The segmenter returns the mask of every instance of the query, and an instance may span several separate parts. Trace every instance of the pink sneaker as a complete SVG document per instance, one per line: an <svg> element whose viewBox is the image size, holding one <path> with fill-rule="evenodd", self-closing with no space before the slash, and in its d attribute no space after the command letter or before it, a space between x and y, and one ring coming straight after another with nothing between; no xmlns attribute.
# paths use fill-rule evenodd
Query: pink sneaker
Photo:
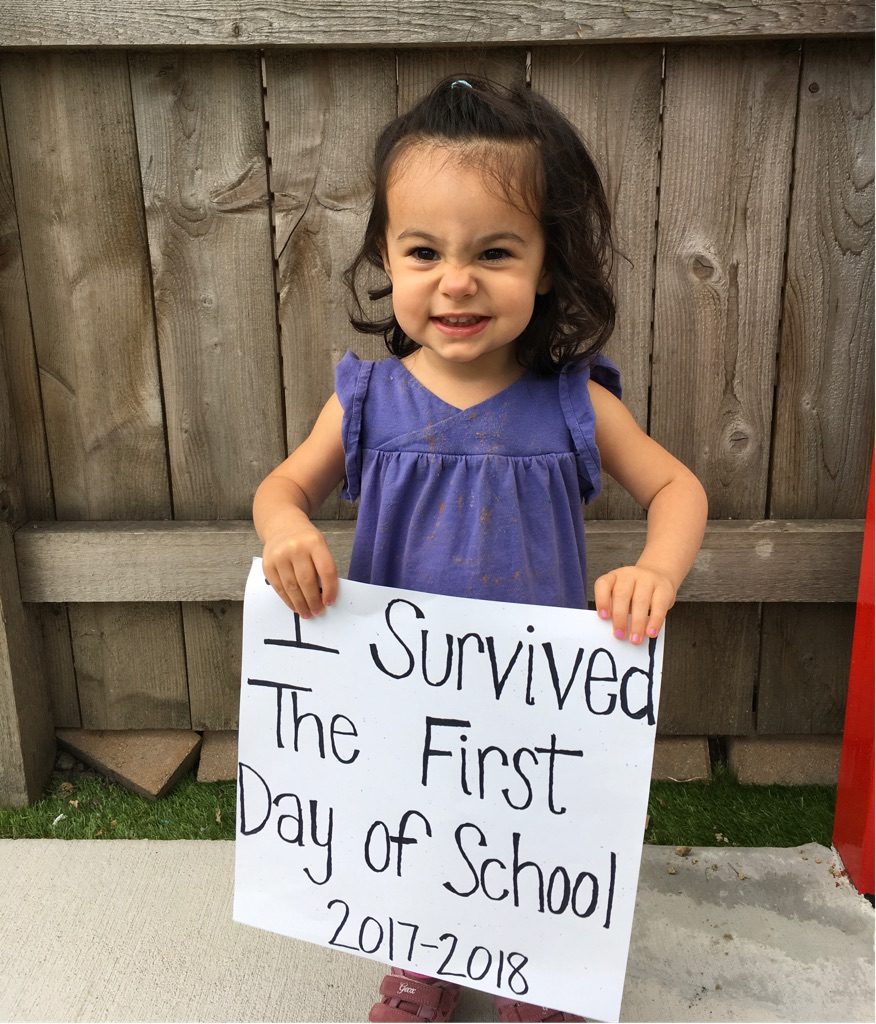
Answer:
<svg viewBox="0 0 876 1024"><path fill-rule="evenodd" d="M580 1017L567 1012L503 997L495 996L494 998L500 1021L510 1024L540 1024L550 1022L550 1024L565 1022L586 1022L586 1018Z"/></svg>
<svg viewBox="0 0 876 1024"><path fill-rule="evenodd" d="M380 987L381 1000L373 1005L368 1020L380 1024L421 1024L425 1022L441 1023L449 1020L455 1010L459 996L459 985L440 979L426 979L397 968L391 968L391 972L383 978Z"/></svg>

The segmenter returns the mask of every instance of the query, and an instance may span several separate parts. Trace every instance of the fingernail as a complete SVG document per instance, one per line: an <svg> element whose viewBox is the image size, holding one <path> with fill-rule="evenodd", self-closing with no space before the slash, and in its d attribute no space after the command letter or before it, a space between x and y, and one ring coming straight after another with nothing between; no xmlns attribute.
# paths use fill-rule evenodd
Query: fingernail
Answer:
<svg viewBox="0 0 876 1024"><path fill-rule="evenodd" d="M649 627L647 630L648 635L651 637L656 637L659 631L653 627Z"/></svg>
<svg viewBox="0 0 876 1024"><path fill-rule="evenodd" d="M639 634L635 633L630 636L631 642L635 644L640 642L641 638Z"/></svg>
<svg viewBox="0 0 876 1024"><path fill-rule="evenodd" d="M614 632L614 636L619 639L623 639L625 635L625 631L622 629L616 629Z"/></svg>
<svg viewBox="0 0 876 1024"><path fill-rule="evenodd" d="M608 610L604 609L600 609L598 613L601 619L605 620L609 618L609 614Z"/></svg>

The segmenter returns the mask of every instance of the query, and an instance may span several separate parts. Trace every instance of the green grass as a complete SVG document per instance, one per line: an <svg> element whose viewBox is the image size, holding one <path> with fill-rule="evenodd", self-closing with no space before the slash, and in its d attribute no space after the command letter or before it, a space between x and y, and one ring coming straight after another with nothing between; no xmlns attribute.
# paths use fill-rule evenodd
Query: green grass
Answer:
<svg viewBox="0 0 876 1024"><path fill-rule="evenodd" d="M23 810L0 810L0 838L119 839L234 839L235 828L235 784L231 782L204 784L189 776L167 797L152 803L100 778L86 773L56 774L43 800ZM741 786L726 769L720 769L709 782L652 783L645 842L664 845L714 846L795 846L814 841L829 847L831 840L836 787L820 786Z"/></svg>
<svg viewBox="0 0 876 1024"><path fill-rule="evenodd" d="M151 801L131 793L100 777L55 774L43 799L29 807L18 810L0 809L0 838L117 839L234 839L235 787L234 782L214 783L198 783L192 775L185 779L167 796L157 801Z"/></svg>
<svg viewBox="0 0 876 1024"><path fill-rule="evenodd" d="M768 847L789 847L811 842L831 846L836 790L835 786L759 786L739 784L726 768L718 768L710 781L681 783L652 782L649 804L649 821L645 837L647 843L666 845Z"/></svg>

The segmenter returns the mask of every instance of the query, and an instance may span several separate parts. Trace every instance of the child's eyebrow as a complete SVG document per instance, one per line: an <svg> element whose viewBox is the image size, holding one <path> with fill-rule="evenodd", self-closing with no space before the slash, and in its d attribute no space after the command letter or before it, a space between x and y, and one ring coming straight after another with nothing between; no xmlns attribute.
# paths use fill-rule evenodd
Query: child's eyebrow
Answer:
<svg viewBox="0 0 876 1024"><path fill-rule="evenodd" d="M501 231L482 236L474 240L474 246L486 246L500 240L506 240L515 241L521 244L525 244L525 240L516 233L509 231ZM431 234L419 229L411 228L403 231L396 237L399 241L413 237L425 240L434 244L439 244L442 240Z"/></svg>

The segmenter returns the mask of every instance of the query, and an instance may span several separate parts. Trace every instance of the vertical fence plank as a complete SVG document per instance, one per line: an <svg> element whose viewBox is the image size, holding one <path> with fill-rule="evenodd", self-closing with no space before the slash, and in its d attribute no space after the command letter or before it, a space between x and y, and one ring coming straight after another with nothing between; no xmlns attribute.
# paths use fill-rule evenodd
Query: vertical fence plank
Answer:
<svg viewBox="0 0 876 1024"><path fill-rule="evenodd" d="M349 325L347 292L342 274L360 244L371 205L368 165L377 133L396 113L396 75L394 54L381 50L368 51L268 53L265 58L267 91L266 103L274 214L288 448L293 449L307 436L318 413L334 388L333 367L349 347L370 359L385 354L382 338L357 334ZM349 514L334 496L327 501L318 515L319 519Z"/></svg>
<svg viewBox="0 0 876 1024"><path fill-rule="evenodd" d="M3 499L4 507L15 506L15 513L43 519L53 518L52 488L41 408L41 401L22 258L3 107L0 103L0 254L0 336L6 368L11 416L16 429L17 445L20 461L14 482L17 493L15 500ZM4 86L4 66L8 58L0 58L0 92L9 107L13 101ZM10 485L4 480L4 489Z"/></svg>
<svg viewBox="0 0 876 1024"><path fill-rule="evenodd" d="M40 797L51 772L54 759L55 742L47 689L41 679L42 665L31 616L27 613L20 599L11 527L0 519L0 806L24 806ZM5 388L5 381L0 374L0 387Z"/></svg>
<svg viewBox="0 0 876 1024"><path fill-rule="evenodd" d="M3 442L0 463L15 453L15 462L0 470L0 518L17 525L29 518L47 520L54 518L54 507L37 369L29 311L3 110L0 102L0 343L5 361L10 429L15 431L15 444ZM46 674L51 700L53 719L56 725L78 727L80 718L66 605L38 605L30 609L31 626L39 635L43 670ZM2 96L3 62L0 58L0 92Z"/></svg>
<svg viewBox="0 0 876 1024"><path fill-rule="evenodd" d="M761 518L765 510L773 383L798 72L798 49L787 44L667 47L656 283L651 432L699 475L709 495L712 518ZM674 695L676 708L702 707L702 718L684 712L685 725L664 719L664 730L725 733L750 730L757 663L758 607L704 607L670 622L665 674L687 693ZM705 706L695 698L707 679L710 699Z"/></svg>
<svg viewBox="0 0 876 1024"><path fill-rule="evenodd" d="M773 517L864 517L873 431L873 201L874 197L873 126L873 54L868 42L806 42L799 95L799 117L778 380L770 512ZM842 731L854 608L778 605L765 608L757 728L760 733L821 733Z"/></svg>
<svg viewBox="0 0 876 1024"><path fill-rule="evenodd" d="M284 455L280 376L273 281L260 60L252 51L141 53L131 57L131 82L141 168L167 426L174 515L177 519L249 518L253 493L261 479ZM236 724L239 691L241 604L183 604L189 691L193 728L226 729Z"/></svg>
<svg viewBox="0 0 876 1024"><path fill-rule="evenodd" d="M557 105L580 131L598 167L611 210L616 245L620 254L614 258L612 279L616 297L616 326L606 352L621 366L624 402L642 428L647 430L652 334L654 259L657 214L662 62L662 48L658 46L623 46L554 47L534 49L532 56L532 86ZM586 510L588 519L636 519L645 515L635 501L610 478L606 478L602 495Z"/></svg>
<svg viewBox="0 0 876 1024"><path fill-rule="evenodd" d="M62 519L164 518L170 514L163 425L127 67L124 54L92 53L10 55L5 59L3 83L11 161L28 293L34 298L31 309L57 515ZM178 606L73 605L69 608L83 726L119 728L190 725Z"/></svg>

